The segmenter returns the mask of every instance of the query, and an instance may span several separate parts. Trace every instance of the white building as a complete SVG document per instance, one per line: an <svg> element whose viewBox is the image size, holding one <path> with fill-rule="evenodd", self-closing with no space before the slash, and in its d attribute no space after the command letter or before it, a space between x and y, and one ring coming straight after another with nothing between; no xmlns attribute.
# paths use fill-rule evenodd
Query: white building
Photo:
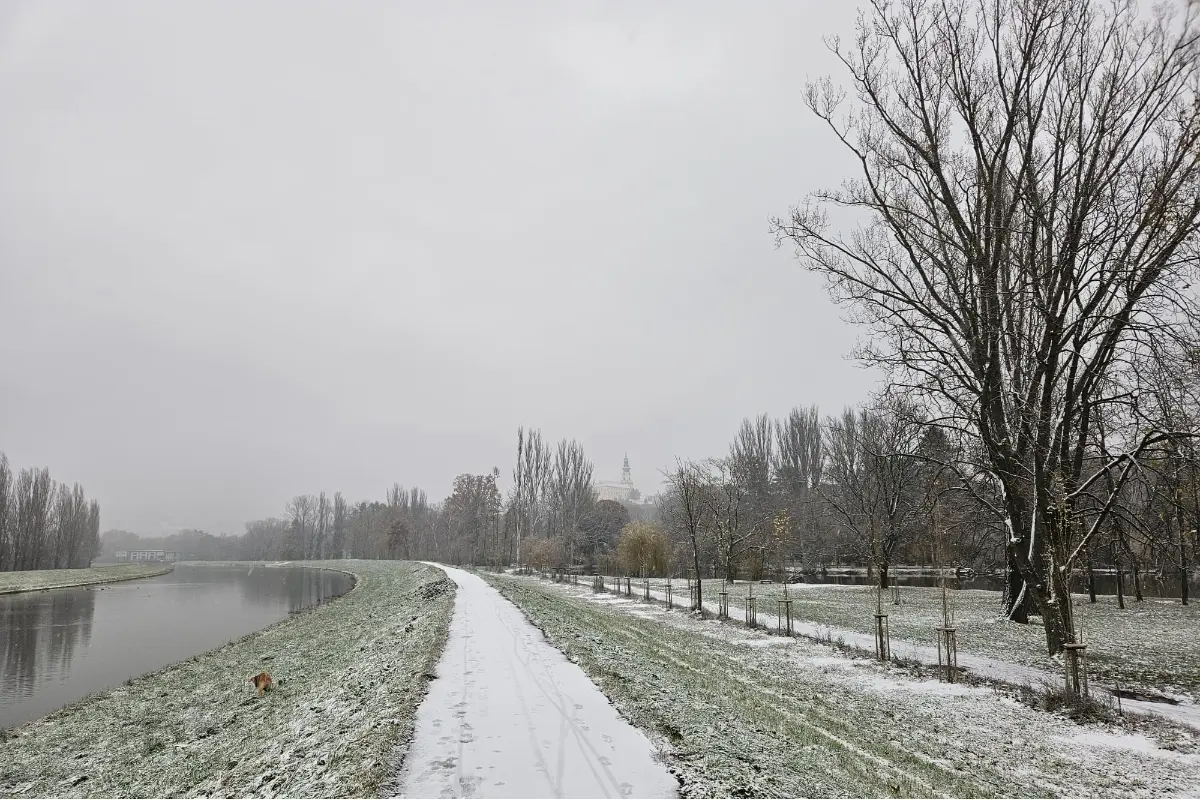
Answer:
<svg viewBox="0 0 1200 800"><path fill-rule="evenodd" d="M114 555L117 562L144 562L148 561L167 562L172 562L177 560L178 555L176 551L156 550L117 550Z"/></svg>
<svg viewBox="0 0 1200 800"><path fill-rule="evenodd" d="M620 482L605 481L597 482L597 500L611 500L621 503L634 503L640 500L641 494L632 481L628 455L625 454Z"/></svg>

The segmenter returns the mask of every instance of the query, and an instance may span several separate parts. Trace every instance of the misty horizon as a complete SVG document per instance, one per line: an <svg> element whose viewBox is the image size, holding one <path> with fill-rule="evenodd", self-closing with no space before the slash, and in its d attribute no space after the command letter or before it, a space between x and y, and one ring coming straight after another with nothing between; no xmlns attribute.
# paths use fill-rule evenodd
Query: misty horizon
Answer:
<svg viewBox="0 0 1200 800"><path fill-rule="evenodd" d="M816 403L828 414L867 399L875 378L846 357L858 335L787 247L776 249L767 223L816 188L837 185L849 163L830 133L802 104L804 80L840 73L820 37L853 34L854 7L822 3L557 5L552 3L407 5L67 3L14 3L0 9L0 101L9 112L0 136L0 320L0 446L15 468L48 466L58 481L81 483L100 504L103 528L157 534L185 528L240 534L245 521L280 515L295 494L341 491L349 501L380 499L392 483L422 487L434 502L449 494L455 475L500 470L501 487L510 485L518 426L541 429L547 440L578 439L600 480L618 480L626 452L639 490L652 495L673 460L723 455L743 418Z"/></svg>

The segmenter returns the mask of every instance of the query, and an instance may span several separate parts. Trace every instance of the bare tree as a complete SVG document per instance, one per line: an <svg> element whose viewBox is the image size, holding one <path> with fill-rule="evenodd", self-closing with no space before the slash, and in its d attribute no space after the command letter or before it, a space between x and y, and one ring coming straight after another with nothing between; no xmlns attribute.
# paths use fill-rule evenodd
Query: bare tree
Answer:
<svg viewBox="0 0 1200 800"><path fill-rule="evenodd" d="M792 409L787 418L776 423L776 463L774 469L777 481L782 491L789 535L792 544L798 547L801 560L805 559L805 545L815 537L818 514L814 501L823 476L824 454L822 431L818 408L814 406Z"/></svg>
<svg viewBox="0 0 1200 800"><path fill-rule="evenodd" d="M540 430L526 432L522 426L518 431L518 446L517 461L514 471L514 493L517 560L521 564L523 552L524 540L535 533L547 517L547 493L551 471L551 450L544 444Z"/></svg>
<svg viewBox="0 0 1200 800"><path fill-rule="evenodd" d="M0 451L0 571L7 571L15 569L14 555L13 502L14 483L11 469L6 455Z"/></svg>
<svg viewBox="0 0 1200 800"><path fill-rule="evenodd" d="M705 529L705 494L708 484L708 474L705 468L694 463L677 460L676 467L665 475L670 488L661 498L661 515L670 532L684 537L689 547L696 584L696 596L693 600L693 610L700 610L701 606L696 604L696 598L702 598L701 585L702 575L700 558L704 545L703 541Z"/></svg>
<svg viewBox="0 0 1200 800"><path fill-rule="evenodd" d="M846 409L840 418L828 420L826 437L828 484L820 489L830 506L845 525L856 533L862 556L877 570L879 588L888 589L888 571L897 548L916 533L923 503L922 481L924 463L915 456L921 443L921 429L907 410L893 406L880 409Z"/></svg>
<svg viewBox="0 0 1200 800"><path fill-rule="evenodd" d="M19 570L45 568L51 518L51 502L54 484L47 469L21 469L16 484L16 515L14 543L14 569Z"/></svg>
<svg viewBox="0 0 1200 800"><path fill-rule="evenodd" d="M347 508L345 500L341 492L335 492L333 500L333 507L329 551L336 558L348 558L346 549L347 543L346 531L347 525Z"/></svg>
<svg viewBox="0 0 1200 800"><path fill-rule="evenodd" d="M754 478L742 471L746 465L733 458L709 460L703 496L705 511L704 518L727 580L732 581L736 578L739 565L746 554L756 547L761 547L764 528L769 530L768 517L758 515L749 487L754 485Z"/></svg>
<svg viewBox="0 0 1200 800"><path fill-rule="evenodd" d="M310 495L297 495L288 505L286 511L290 520L288 543L284 556L287 560L309 558L311 542L316 521L316 499Z"/></svg>
<svg viewBox="0 0 1200 800"><path fill-rule="evenodd" d="M568 564L574 564L577 544L580 536L580 524L595 501L595 493L592 480L593 464L586 456L581 445L574 440L564 440L559 443L555 455L550 483L550 489L563 538L565 542L565 554Z"/></svg>
<svg viewBox="0 0 1200 800"><path fill-rule="evenodd" d="M970 431L982 441L983 465L997 485L997 512L1005 519L1011 579L1009 618L1022 621L1031 602L1044 619L1049 653L1073 639L1068 572L1106 519L1137 458L1174 432L1149 429L1113 449L1113 459L1092 468L1087 444L1096 408L1121 400L1110 393L1150 339L1180 336L1197 316L1188 286L1195 270L1196 223L1200 213L1200 104L1196 99L1198 4L1159 5L1143 14L1131 0L964 0L950 4L916 0L872 0L852 44L831 43L853 86L853 107L829 79L807 87L806 103L849 151L860 173L838 190L819 192L772 225L779 239L794 242L801 262L827 277L832 294L873 330L860 355L886 370L896 388L922 400L938 412L937 422ZM1112 474L1114 490L1083 528L1075 503L1104 484Z"/></svg>

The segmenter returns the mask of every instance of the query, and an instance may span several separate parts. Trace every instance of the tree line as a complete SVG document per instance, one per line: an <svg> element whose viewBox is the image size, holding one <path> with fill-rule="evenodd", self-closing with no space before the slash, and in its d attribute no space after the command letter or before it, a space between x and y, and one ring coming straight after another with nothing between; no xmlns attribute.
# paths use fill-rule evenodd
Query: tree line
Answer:
<svg viewBox="0 0 1200 800"><path fill-rule="evenodd" d="M1140 8L1137 3L1100 0L978 0L952 4L904 0L871 0L852 39L829 42L847 86L823 78L806 86L803 101L850 157L853 172L838 188L818 190L771 224L779 242L793 246L802 265L824 277L832 295L868 333L857 355L886 374L888 395L914 404L919 420L943 430L953 447L942 456L927 456L953 478L946 490L967 495L1001 525L1008 582L1006 610L1014 622L1041 615L1051 654L1076 638L1069 584L1071 574L1103 550L1124 563L1170 555L1186 592L1197 507L1194 497L1198 302L1195 291L1200 193L1200 3L1182 2Z"/></svg>
<svg viewBox="0 0 1200 800"><path fill-rule="evenodd" d="M87 567L99 552L100 515L98 501L88 498L81 484L66 485L53 480L47 468L26 468L14 473L5 454L0 451L0 571L8 571Z"/></svg>

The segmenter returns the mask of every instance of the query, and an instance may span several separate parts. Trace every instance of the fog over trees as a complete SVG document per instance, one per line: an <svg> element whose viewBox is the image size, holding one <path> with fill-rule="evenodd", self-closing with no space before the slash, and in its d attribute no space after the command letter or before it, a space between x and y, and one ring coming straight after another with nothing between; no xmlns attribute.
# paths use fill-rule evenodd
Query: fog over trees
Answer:
<svg viewBox="0 0 1200 800"><path fill-rule="evenodd" d="M98 503L88 497L80 484L67 485L53 480L48 469L25 468L15 472L4 453L0 451L0 571L87 567L100 550L100 512Z"/></svg>
<svg viewBox="0 0 1200 800"><path fill-rule="evenodd" d="M820 409L803 396L782 416L756 412L732 430L727 451L658 466L661 489L651 502L600 497L592 462L577 438L549 439L539 428L518 427L510 464L474 466L456 477L448 497L433 500L421 489L394 485L375 500L349 500L328 488L281 503L280 516L249 522L240 537L215 537L192 530L153 540L189 556L256 559L417 558L478 565L673 575L722 580L775 578L836 566L861 566L885 589L900 565L996 571L1006 579L1002 610L1016 624L1041 617L1050 654L1076 639L1070 594L1071 577L1116 569L1118 602L1141 597L1146 574L1174 577L1186 604L1200 526L1200 313L1195 290L1200 194L1200 4L1183 2L1142 9L1130 2L871 0L853 38L829 41L841 73L807 85L802 101L857 170L837 187L814 192L770 223L777 242L795 250L800 266L824 278L831 296L864 334L856 355L884 377L877 392L854 407ZM76 558L87 548L55 544L87 538L83 494L52 487L47 474L2 472L0 564ZM131 534L109 532L105 545L128 542Z"/></svg>

